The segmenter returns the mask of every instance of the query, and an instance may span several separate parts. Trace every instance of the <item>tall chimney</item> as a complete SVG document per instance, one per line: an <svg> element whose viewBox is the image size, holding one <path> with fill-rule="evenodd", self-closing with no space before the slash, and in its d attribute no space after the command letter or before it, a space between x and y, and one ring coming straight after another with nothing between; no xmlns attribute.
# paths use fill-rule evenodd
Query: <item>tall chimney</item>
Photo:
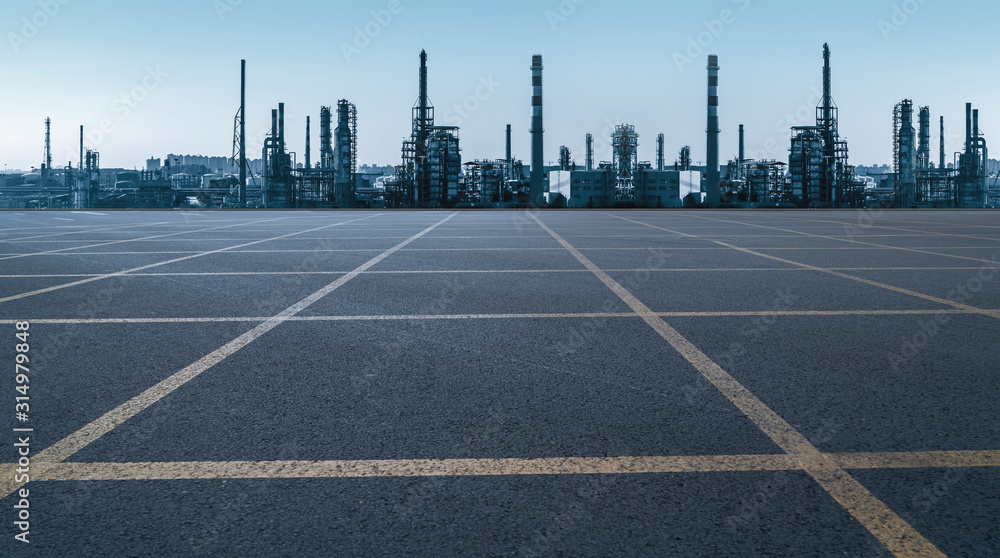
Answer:
<svg viewBox="0 0 1000 558"><path fill-rule="evenodd" d="M306 115L306 129L305 152L305 169L311 169L311 133L310 135L311 121L310 116Z"/></svg>
<svg viewBox="0 0 1000 558"><path fill-rule="evenodd" d="M285 113L284 108L284 103L279 103L278 114L278 138L279 150L283 152L285 151L284 116Z"/></svg>
<svg viewBox="0 0 1000 558"><path fill-rule="evenodd" d="M84 127L82 124L80 127L80 142L79 146L80 154L79 164L81 173L82 173L84 166L84 161L83 163L84 155Z"/></svg>
<svg viewBox="0 0 1000 558"><path fill-rule="evenodd" d="M973 128L972 115L972 103L966 103L966 136L965 149L966 153L971 153L972 147Z"/></svg>
<svg viewBox="0 0 1000 558"><path fill-rule="evenodd" d="M247 172L246 149L246 127L245 122L246 100L246 60L241 60L241 98L240 119L239 126L240 130L239 173L239 203L242 208L246 205L247 191Z"/></svg>
<svg viewBox="0 0 1000 558"><path fill-rule="evenodd" d="M506 127L506 159L505 159L508 163L512 162L512 128L509 123Z"/></svg>
<svg viewBox="0 0 1000 558"><path fill-rule="evenodd" d="M979 126L979 109L974 109L973 112L972 137L974 142L980 137Z"/></svg>
<svg viewBox="0 0 1000 558"><path fill-rule="evenodd" d="M664 170L665 160L664 148L665 146L665 137L662 133L657 136L656 152L657 170L662 171Z"/></svg>
<svg viewBox="0 0 1000 558"><path fill-rule="evenodd" d="M532 105L533 110L531 131L532 141L531 175L529 195L529 200L532 206L539 206L543 195L544 185L543 111L543 89L542 75L543 67L541 55L534 55L531 69L533 90Z"/></svg>
<svg viewBox="0 0 1000 558"><path fill-rule="evenodd" d="M588 133L586 136L586 171L594 171L594 139L592 134Z"/></svg>
<svg viewBox="0 0 1000 558"><path fill-rule="evenodd" d="M708 60L708 124L707 135L706 184L706 203L709 208L715 208L719 206L721 199L720 185L719 138L721 131L719 123L719 99L718 94L719 72L720 68L717 55L709 55Z"/></svg>
<svg viewBox="0 0 1000 558"><path fill-rule="evenodd" d="M944 116L940 116L940 157L939 168L944 169L946 168L946 157Z"/></svg>
<svg viewBox="0 0 1000 558"><path fill-rule="evenodd" d="M45 151L44 155L45 163L45 168L51 171L52 165L51 147L50 138L51 118L46 118L45 125L46 129L45 138Z"/></svg>

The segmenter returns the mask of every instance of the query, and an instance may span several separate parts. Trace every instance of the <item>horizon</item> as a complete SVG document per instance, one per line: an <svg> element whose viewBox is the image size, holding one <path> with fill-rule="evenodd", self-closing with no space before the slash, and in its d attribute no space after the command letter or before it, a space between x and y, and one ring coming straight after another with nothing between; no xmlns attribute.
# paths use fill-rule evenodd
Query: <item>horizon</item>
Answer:
<svg viewBox="0 0 1000 558"><path fill-rule="evenodd" d="M966 101L981 109L980 126L987 137L1000 127L1000 114L992 114L987 103L1000 84L1000 70L962 52L988 52L990 16L969 19L966 14L1000 12L996 4L979 1L948 3L917 0L898 2L844 2L835 9L814 0L790 7L774 0L722 0L697 4L643 0L620 3L580 0L505 2L504 9L446 1L427 7L409 0L378 0L346 4L231 0L130 3L117 1L91 7L71 0L12 1L0 8L7 33L2 57L12 76L0 124L7 132L0 141L0 163L13 170L41 166L45 118L52 117L53 166L79 160L79 125L86 126L86 148L98 150L105 168L143 168L146 159L174 153L218 157L232 154L233 119L239 106L239 60L247 59L247 123L249 159L270 126L270 109L285 101L287 143L303 159L306 114L313 116L313 156L318 152L318 110L343 98L357 104L359 115L359 164L398 165L401 142L410 132L410 110L417 95L418 54L425 47L429 56L429 88L439 124L461 125L463 160L502 158L506 124L512 124L515 157L528 160L532 54L542 54L545 66L545 161L556 162L561 144L569 147L576 162L582 162L585 134L595 134L596 160L610 159L609 138L616 123L633 124L640 136L640 160L654 160L656 134L665 133L668 163L684 145L691 145L694 163L705 164L705 61L710 53L721 57L721 161L736 157L738 124L746 125L748 158L787 160L789 126L812 124L822 85L822 43L829 42L832 52L834 99L840 109L840 134L849 142L852 165L891 165L892 107L905 98L932 109L932 150L937 153L939 115L946 116L948 162L962 144ZM276 17L275 9L284 14L312 13L315 17ZM808 23L810 41L796 40ZM111 36L92 33L94 29L113 29ZM945 46L962 39L961 51Z"/></svg>

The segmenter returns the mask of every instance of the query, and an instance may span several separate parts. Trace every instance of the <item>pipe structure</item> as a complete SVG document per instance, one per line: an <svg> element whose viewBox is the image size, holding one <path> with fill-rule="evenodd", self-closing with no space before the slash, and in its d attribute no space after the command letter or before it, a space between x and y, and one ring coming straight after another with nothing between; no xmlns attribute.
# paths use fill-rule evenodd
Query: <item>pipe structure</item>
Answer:
<svg viewBox="0 0 1000 558"><path fill-rule="evenodd" d="M277 109L272 109L272 116L271 139L276 143L278 139L278 113Z"/></svg>
<svg viewBox="0 0 1000 558"><path fill-rule="evenodd" d="M543 119L543 64L541 55L534 55L531 69L533 90L532 103L532 124L531 129L532 145L531 174L529 196L529 203L536 207L541 205L544 187L544 153L543 140L544 136Z"/></svg>
<svg viewBox="0 0 1000 558"><path fill-rule="evenodd" d="M588 133L586 136L586 171L594 171L594 139L592 134Z"/></svg>
<svg viewBox="0 0 1000 558"><path fill-rule="evenodd" d="M706 203L709 208L717 208L721 202L720 181L719 148L719 137L721 133L719 122L719 98L718 94L719 74L720 69L717 55L708 55L708 118L707 141L706 176L705 186L706 196Z"/></svg>
<svg viewBox="0 0 1000 558"><path fill-rule="evenodd" d="M239 126L240 130L239 175L239 203L241 207L245 207L247 200L247 170L246 147L246 127L245 123L246 105L246 59L241 60L241 97L240 120Z"/></svg>

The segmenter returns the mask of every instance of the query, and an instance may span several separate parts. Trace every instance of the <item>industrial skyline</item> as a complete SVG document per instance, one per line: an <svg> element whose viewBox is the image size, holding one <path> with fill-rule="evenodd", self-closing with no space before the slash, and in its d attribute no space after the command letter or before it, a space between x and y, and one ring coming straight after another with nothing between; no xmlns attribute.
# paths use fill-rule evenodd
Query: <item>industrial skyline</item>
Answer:
<svg viewBox="0 0 1000 558"><path fill-rule="evenodd" d="M820 2L798 2L793 12L782 2L731 0L704 3L564 1L505 3L503 8L439 2L429 7L409 0L282 5L317 15L280 22L266 16L278 3L238 1L146 3L140 8L115 1L81 9L70 0L8 2L1 8L8 31L3 57L10 76L24 76L7 89L0 123L7 132L0 141L0 162L13 170L40 166L45 118L51 117L53 164L77 163L79 125L85 125L87 148L101 151L102 167L133 167L172 151L224 156L231 149L233 113L239 108L238 59L248 59L247 144L263 145L272 107L286 103L289 149L304 159L306 117L344 97L358 104L358 161L373 164L398 164L400 141L410 134L414 53L426 48L434 64L431 88L439 125L460 126L466 158L503 158L505 125L511 124L514 156L530 159L530 114L524 109L526 60L540 52L546 59L545 163L556 162L561 144L583 165L586 133L594 134L596 160L611 160L610 138L618 124L633 123L641 130L640 160L655 160L655 136L663 132L668 160L687 144L696 163L704 161L704 61L708 54L719 55L725 79L720 116L720 159L736 156L739 124L745 125L747 158L787 160L789 127L810 124L822 93L814 52L826 41L835 51L835 98L842 111L839 134L851 142L851 161L859 165L891 163L893 106L910 97L945 117L949 155L962 149L965 102L984 107L980 127L987 133L1000 127L1000 116L987 108L1000 80L996 67L941 46L961 41L961 51L989 51L989 18L967 18L954 2L841 2L835 10ZM961 2L979 13L999 10L988 2ZM93 36L96 23L116 33ZM804 45L799 30L808 26L812 40ZM435 25L447 25L450 33L427 33ZM613 41L627 30L628 42Z"/></svg>

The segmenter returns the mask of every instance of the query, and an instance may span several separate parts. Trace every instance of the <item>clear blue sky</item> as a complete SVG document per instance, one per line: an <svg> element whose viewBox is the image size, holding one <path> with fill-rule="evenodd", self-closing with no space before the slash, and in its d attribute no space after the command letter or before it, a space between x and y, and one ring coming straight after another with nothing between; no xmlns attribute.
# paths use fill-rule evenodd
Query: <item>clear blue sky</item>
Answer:
<svg viewBox="0 0 1000 558"><path fill-rule="evenodd" d="M28 169L41 163L45 117L53 118L52 142L56 165L78 160L78 127L85 124L105 166L141 166L147 157L169 153L227 155L231 152L233 119L239 103L239 60L248 59L248 143L256 147L269 125L270 109L285 101L290 149L303 155L305 115L313 115L313 157L318 156L319 108L345 98L357 104L359 115L359 153L362 164L397 164L417 92L417 54L424 47L430 56L430 94L441 124L460 122L464 159L503 158L505 124L513 124L515 156L529 159L531 54L545 55L546 159L554 161L562 144L582 163L585 133L597 135L599 160L610 158L606 139L616 121L634 124L640 136L640 159L654 160L656 134L665 133L668 163L688 143L697 162L705 159L705 59L708 53L720 55L723 159L736 156L738 124L746 124L749 155L787 159L789 115L809 116L793 123L810 124L821 85L822 43L829 42L833 51L834 97L841 110L841 134L849 139L853 164L890 163L892 106L905 97L932 108L935 160L938 116L943 114L951 131L949 153L961 148L965 101L982 108L981 127L989 138L1000 138L1000 108L993 103L1000 88L1000 68L995 57L1000 6L995 0L956 1L934 0L719 0L699 1L627 0L508 0L501 2L401 0L391 20L373 15L396 5L390 0L317 1L237 0L3 0L1 7L0 164ZM693 63L678 62L698 36L708 47L692 49ZM477 109L462 116L452 108L463 103ZM102 138L96 134L102 120L114 128ZM375 36L356 41L358 28ZM120 98L135 92L131 107ZM359 49L345 56L344 45ZM719 25L725 9L732 13Z"/></svg>

